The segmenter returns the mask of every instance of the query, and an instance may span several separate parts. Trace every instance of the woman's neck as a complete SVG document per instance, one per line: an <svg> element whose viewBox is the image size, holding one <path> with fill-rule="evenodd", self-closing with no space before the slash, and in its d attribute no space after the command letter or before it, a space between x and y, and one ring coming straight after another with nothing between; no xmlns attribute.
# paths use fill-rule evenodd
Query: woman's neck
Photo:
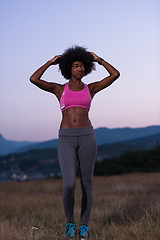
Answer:
<svg viewBox="0 0 160 240"><path fill-rule="evenodd" d="M76 86L83 86L84 83L83 83L80 78L80 80L73 78L71 78L68 83L69 85Z"/></svg>

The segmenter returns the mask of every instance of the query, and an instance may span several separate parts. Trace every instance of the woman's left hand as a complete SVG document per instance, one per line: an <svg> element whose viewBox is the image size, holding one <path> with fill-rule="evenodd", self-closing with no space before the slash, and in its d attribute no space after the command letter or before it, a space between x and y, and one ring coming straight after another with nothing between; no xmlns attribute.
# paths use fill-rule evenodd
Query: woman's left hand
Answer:
<svg viewBox="0 0 160 240"><path fill-rule="evenodd" d="M93 57L95 62L98 62L100 60L100 56L99 58L95 53L91 52L90 53Z"/></svg>

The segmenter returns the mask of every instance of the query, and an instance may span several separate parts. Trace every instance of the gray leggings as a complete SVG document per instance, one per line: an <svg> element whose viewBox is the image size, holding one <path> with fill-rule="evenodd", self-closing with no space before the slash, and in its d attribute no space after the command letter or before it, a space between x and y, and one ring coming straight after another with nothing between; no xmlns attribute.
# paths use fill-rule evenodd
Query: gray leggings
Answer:
<svg viewBox="0 0 160 240"><path fill-rule="evenodd" d="M62 129L59 130L58 150L58 154L61 171L63 179L63 202L66 218L68 222L74 222L74 195L76 175L76 165L77 159L80 168L81 186L82 190L81 211L81 224L88 225L92 204L92 179L96 157L97 151L96 139L94 134L93 127L83 127L85 128Z"/></svg>

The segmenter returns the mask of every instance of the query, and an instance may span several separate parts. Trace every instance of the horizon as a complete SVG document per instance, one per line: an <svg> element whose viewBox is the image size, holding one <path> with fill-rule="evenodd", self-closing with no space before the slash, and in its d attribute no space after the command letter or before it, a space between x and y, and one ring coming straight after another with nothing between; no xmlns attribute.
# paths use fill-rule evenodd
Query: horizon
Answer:
<svg viewBox="0 0 160 240"><path fill-rule="evenodd" d="M24 139L20 140L10 139L6 138L0 131L0 136L5 140L9 141L22 142L28 142L39 143L49 141L58 139L58 137L56 138L47 139L37 140L30 139L26 140ZM112 128L101 126L102 127L93 128L94 130L101 129L105 128L110 130L127 129L125 128L132 129L140 129L145 128L156 127L160 127L160 125L149 125L149 126L133 127L120 127Z"/></svg>

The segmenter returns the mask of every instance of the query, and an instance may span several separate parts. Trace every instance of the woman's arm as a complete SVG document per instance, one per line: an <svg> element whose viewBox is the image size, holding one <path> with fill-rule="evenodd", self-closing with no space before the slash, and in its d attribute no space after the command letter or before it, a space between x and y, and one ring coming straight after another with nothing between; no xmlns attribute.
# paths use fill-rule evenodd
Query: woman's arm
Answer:
<svg viewBox="0 0 160 240"><path fill-rule="evenodd" d="M61 56L62 55L57 55L59 56L56 56L52 59L50 60L37 70L34 72L30 78L31 83L35 84L35 85L44 90L56 94L56 89L59 84L50 82L47 82L41 79L41 77L46 70L52 65L54 65L58 64L59 61L58 60Z"/></svg>
<svg viewBox="0 0 160 240"><path fill-rule="evenodd" d="M98 63L99 61L101 65L106 69L109 74L109 76L100 81L94 82L88 85L90 92L92 97L98 92L102 90L110 85L118 78L119 78L120 74L118 70L116 69L110 64L104 60L102 59L92 52L90 53L93 55L94 59L94 61Z"/></svg>

